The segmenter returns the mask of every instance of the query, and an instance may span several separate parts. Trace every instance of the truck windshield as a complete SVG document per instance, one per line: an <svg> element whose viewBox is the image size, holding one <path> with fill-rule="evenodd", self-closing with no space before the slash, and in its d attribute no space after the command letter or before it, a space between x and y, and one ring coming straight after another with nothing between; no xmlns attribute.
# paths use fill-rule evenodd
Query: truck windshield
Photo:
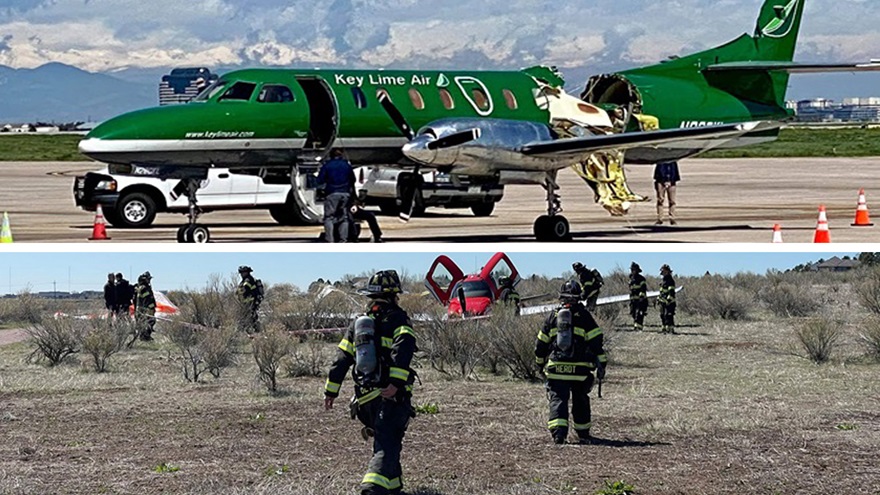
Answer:
<svg viewBox="0 0 880 495"><path fill-rule="evenodd" d="M468 298L481 297L492 298L492 293L490 287L485 281L479 281L461 282L453 289L452 294L453 297L457 297L459 288L463 288L465 297Z"/></svg>
<svg viewBox="0 0 880 495"><path fill-rule="evenodd" d="M200 92L192 101L206 101L212 98L226 87L229 81L219 80L213 83Z"/></svg>

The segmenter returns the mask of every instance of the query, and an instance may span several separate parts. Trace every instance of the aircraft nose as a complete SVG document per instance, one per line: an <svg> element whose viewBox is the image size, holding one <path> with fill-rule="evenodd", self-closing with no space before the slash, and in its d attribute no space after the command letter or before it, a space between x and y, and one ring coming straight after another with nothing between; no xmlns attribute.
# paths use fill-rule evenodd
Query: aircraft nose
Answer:
<svg viewBox="0 0 880 495"><path fill-rule="evenodd" d="M402 150L405 156L416 162L426 164L432 164L437 156L437 151L428 148L428 143L436 139L432 136L427 134L423 134L417 136L411 141L403 146Z"/></svg>

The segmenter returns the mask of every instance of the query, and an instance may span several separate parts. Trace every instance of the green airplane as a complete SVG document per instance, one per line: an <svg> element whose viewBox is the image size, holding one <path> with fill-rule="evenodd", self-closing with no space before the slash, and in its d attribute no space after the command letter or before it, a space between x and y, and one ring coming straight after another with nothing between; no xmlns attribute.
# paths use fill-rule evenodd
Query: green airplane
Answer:
<svg viewBox="0 0 880 495"><path fill-rule="evenodd" d="M227 73L189 104L140 110L113 118L96 127L78 146L83 154L111 165L113 172L181 179L176 191L190 198L189 223L178 230L179 242L206 242L210 237L207 227L199 224L195 193L210 167L228 167L243 173L280 174L294 185L296 214L304 221L319 222L321 213L314 199L314 172L331 147L340 147L354 165L392 166L407 169L397 178L401 218L407 221L419 193L422 166L468 177L472 185L539 184L546 190L547 213L536 219L533 230L538 241L570 240L570 226L562 211L556 178L560 170L574 165L612 213L624 213L630 202L642 199L626 187L622 156L629 163L654 163L692 156L711 148L738 146L775 139L783 122L792 116L783 104L790 73L880 70L880 64L801 64L792 62L805 0L764 0L754 33L708 50L653 65L590 78L579 98L565 93L563 77L553 68L538 66L516 71L449 71L252 69Z"/></svg>

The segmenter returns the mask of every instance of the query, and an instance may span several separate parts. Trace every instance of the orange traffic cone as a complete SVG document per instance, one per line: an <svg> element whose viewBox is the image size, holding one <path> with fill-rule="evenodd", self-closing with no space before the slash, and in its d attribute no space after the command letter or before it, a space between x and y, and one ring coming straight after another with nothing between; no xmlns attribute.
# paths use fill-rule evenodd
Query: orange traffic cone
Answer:
<svg viewBox="0 0 880 495"><path fill-rule="evenodd" d="M862 188L859 192L858 204L855 217L855 221L850 225L854 226L871 227L874 225L870 221L868 209L866 203L864 189Z"/></svg>
<svg viewBox="0 0 880 495"><path fill-rule="evenodd" d="M831 243L829 228L825 209L824 205L819 205L819 215L814 237L813 243Z"/></svg>
<svg viewBox="0 0 880 495"><path fill-rule="evenodd" d="M107 236L105 222L101 205L99 204L97 207L94 222L92 235L88 240L110 240L110 237Z"/></svg>
<svg viewBox="0 0 880 495"><path fill-rule="evenodd" d="M783 243L781 227L780 224L774 224L773 229L772 243Z"/></svg>

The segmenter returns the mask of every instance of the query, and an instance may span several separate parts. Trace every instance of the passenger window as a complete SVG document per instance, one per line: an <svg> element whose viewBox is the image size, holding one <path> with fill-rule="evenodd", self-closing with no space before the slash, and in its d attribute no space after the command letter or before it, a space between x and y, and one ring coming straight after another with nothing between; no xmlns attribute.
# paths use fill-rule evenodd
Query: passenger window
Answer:
<svg viewBox="0 0 880 495"><path fill-rule="evenodd" d="M444 88L440 88L439 91L440 97L443 105L446 110L451 110L455 108L454 100L451 94L448 90Z"/></svg>
<svg viewBox="0 0 880 495"><path fill-rule="evenodd" d="M360 109L366 108L367 104L366 97L363 91L360 87L352 87L351 89L355 104L356 107Z"/></svg>
<svg viewBox="0 0 880 495"><path fill-rule="evenodd" d="M507 89L503 89L503 95L508 108L511 110L517 110L518 104L515 96L513 92Z"/></svg>
<svg viewBox="0 0 880 495"><path fill-rule="evenodd" d="M244 82L237 82L230 87L219 99L218 101L231 100L242 100L246 101L250 99L256 87L256 84Z"/></svg>
<svg viewBox="0 0 880 495"><path fill-rule="evenodd" d="M425 107L424 99L418 90L414 88L410 88L408 92L411 101L414 108L418 110L423 110Z"/></svg>
<svg viewBox="0 0 880 495"><path fill-rule="evenodd" d="M257 99L258 102L265 103L288 103L294 101L294 96L290 89L286 86L282 85L266 84L262 88Z"/></svg>
<svg viewBox="0 0 880 495"><path fill-rule="evenodd" d="M489 101L487 96L484 91L480 88L473 88L471 91L474 103L480 111L485 111L489 109Z"/></svg>

